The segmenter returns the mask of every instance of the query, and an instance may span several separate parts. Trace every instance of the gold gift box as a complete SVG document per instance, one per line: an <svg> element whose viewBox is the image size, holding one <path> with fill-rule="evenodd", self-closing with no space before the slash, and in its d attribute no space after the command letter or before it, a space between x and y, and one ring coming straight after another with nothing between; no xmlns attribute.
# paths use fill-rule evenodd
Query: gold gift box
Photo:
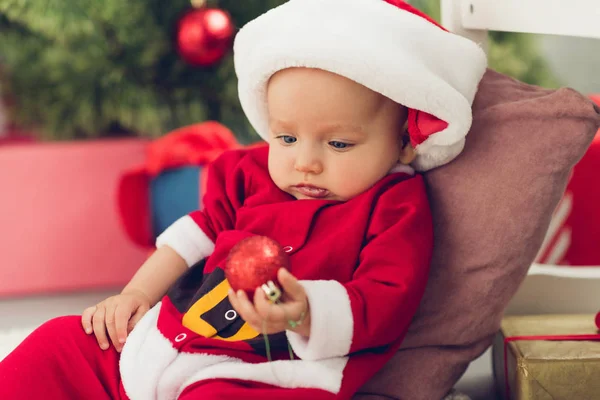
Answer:
<svg viewBox="0 0 600 400"><path fill-rule="evenodd" d="M503 319L500 333L496 338L493 348L495 382L504 399L522 400L600 400L600 336L594 322L594 315L540 315L538 316L510 316ZM563 336L566 335L597 335L598 341L590 340L529 340L529 336ZM508 369L508 382L510 397L506 397L506 379L504 362L505 354L505 338L524 337L525 339L507 342L506 353Z"/></svg>

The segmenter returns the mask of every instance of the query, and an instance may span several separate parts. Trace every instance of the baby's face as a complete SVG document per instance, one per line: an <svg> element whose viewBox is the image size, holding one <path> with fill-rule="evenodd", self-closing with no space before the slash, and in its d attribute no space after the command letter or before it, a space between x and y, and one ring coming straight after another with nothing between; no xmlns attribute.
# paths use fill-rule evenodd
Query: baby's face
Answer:
<svg viewBox="0 0 600 400"><path fill-rule="evenodd" d="M401 131L406 119L406 109L389 99L359 84L338 75L318 69L292 68L277 72L270 80L267 92L270 129L269 142L269 171L272 179L279 188L298 199L321 199L346 201L365 191L386 175L397 164L402 151Z"/></svg>

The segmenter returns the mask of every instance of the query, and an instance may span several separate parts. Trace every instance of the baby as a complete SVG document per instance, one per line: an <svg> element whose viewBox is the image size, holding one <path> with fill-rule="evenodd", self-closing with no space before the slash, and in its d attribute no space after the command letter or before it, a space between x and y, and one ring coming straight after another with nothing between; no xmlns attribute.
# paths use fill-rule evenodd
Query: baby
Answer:
<svg viewBox="0 0 600 400"><path fill-rule="evenodd" d="M0 364L0 398L171 399L283 398L298 399L350 398L398 349L425 290L433 239L432 222L423 178L412 169L426 170L449 162L461 151L471 120L470 105L486 66L484 54L476 45L444 30L400 0L292 0L249 23L238 34L234 48L241 103L249 119L268 146L226 152L211 165L202 208L178 220L157 238L157 250L141 267L122 293L85 310L82 317L64 317L44 324ZM256 235L268 236L282 244L290 259L290 272L282 268L277 274L284 293L281 303L273 304L259 287L251 297L232 291L222 269L230 249L244 238ZM268 334L273 362L269 362L262 333Z"/></svg>

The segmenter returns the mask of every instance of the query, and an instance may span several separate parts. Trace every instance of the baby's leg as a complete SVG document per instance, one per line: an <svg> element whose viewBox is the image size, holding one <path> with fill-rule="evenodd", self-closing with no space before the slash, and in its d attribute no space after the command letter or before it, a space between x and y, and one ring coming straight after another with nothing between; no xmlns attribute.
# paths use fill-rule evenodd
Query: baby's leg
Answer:
<svg viewBox="0 0 600 400"><path fill-rule="evenodd" d="M106 351L101 350L93 335L86 335L81 325L81 317L71 316L53 319L42 325L29 336L10 354L0 364L0 399L84 399L89 400L126 399L120 382L119 367L119 355L112 346Z"/></svg>
<svg viewBox="0 0 600 400"><path fill-rule="evenodd" d="M293 389L283 388L256 382L252 382L230 379L212 379L194 384L184 390L178 400L236 400L240 399L249 400L281 399L290 400L331 400L337 397L333 394L323 390L315 389L297 388Z"/></svg>

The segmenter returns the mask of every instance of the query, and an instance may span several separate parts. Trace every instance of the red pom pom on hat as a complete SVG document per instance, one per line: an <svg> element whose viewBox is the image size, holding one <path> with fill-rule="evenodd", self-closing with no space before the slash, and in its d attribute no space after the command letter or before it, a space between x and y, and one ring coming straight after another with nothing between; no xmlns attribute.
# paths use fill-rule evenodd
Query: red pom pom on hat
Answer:
<svg viewBox="0 0 600 400"><path fill-rule="evenodd" d="M411 145L416 147L425 141L430 136L436 133L444 130L448 127L448 123L439 119L432 115L415 109L408 109L408 129ZM443 30L447 31L431 17L402 0L384 0L384 1L401 9L416 15L424 19Z"/></svg>

